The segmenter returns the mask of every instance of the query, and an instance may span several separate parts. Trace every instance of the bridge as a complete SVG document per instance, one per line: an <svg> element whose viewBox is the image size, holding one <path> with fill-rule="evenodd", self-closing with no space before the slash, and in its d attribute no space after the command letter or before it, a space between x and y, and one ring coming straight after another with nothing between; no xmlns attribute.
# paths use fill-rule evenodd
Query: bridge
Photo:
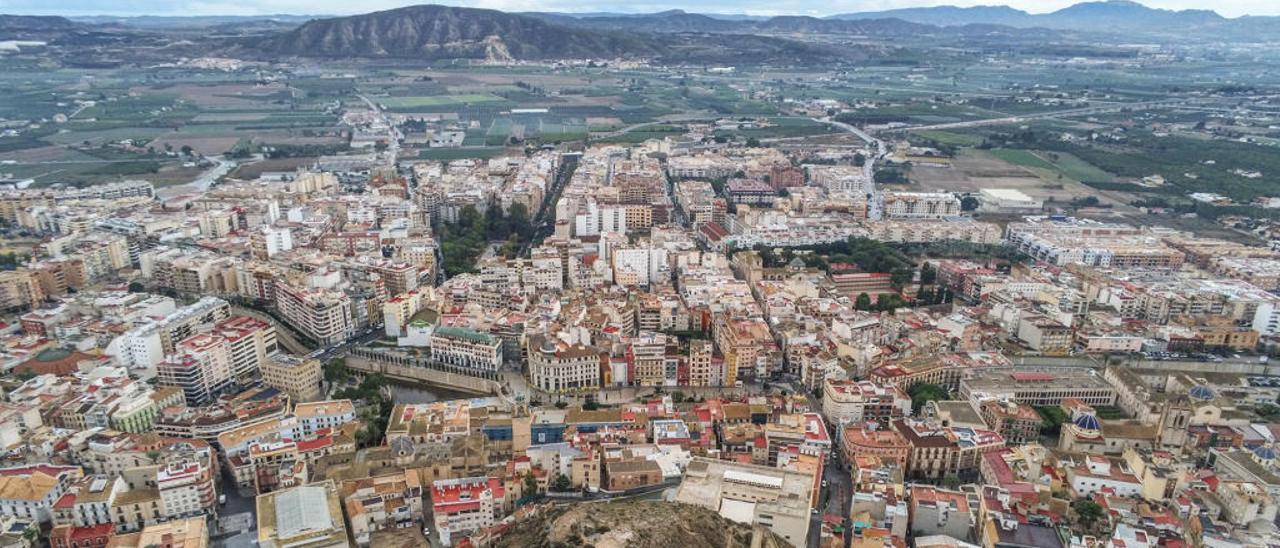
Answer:
<svg viewBox="0 0 1280 548"><path fill-rule="evenodd" d="M454 391L498 396L507 400L495 373L494 378L485 378L432 367L427 359L401 351L384 351L360 348L350 350L345 359L346 368L364 374L380 374L390 379L439 387Z"/></svg>
<svg viewBox="0 0 1280 548"><path fill-rule="evenodd" d="M1280 376L1280 360L1263 362L1256 358L1229 358L1218 361L1185 359L1177 360L1155 360L1136 355L1112 355L1108 360L1130 368L1162 371L1170 373L1223 373L1256 376ZM1100 369L1106 365L1109 357L1098 355L1077 355L1073 356L1010 356L1014 366L1043 367L1076 367Z"/></svg>

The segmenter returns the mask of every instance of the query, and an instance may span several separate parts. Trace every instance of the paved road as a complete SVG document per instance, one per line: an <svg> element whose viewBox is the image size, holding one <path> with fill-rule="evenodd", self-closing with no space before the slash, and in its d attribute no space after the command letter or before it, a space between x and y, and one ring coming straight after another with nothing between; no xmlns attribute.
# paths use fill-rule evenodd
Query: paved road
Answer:
<svg viewBox="0 0 1280 548"><path fill-rule="evenodd" d="M308 353L312 350L296 337L292 326L284 325L273 317L261 311L252 309L237 305L232 305L232 314L248 316L269 323L275 328L277 341L282 348L296 355L303 355Z"/></svg>
<svg viewBox="0 0 1280 548"><path fill-rule="evenodd" d="M861 139L875 149L875 153L864 164L864 173L870 178L873 174L875 162L884 158L887 154L887 150L883 142L853 125L837 121L829 117L822 118L812 118L813 121L828 124L853 134Z"/></svg>
<svg viewBox="0 0 1280 548"><path fill-rule="evenodd" d="M204 157L214 164L191 182L185 184L162 187L157 190L157 194L162 198L170 197L188 193L205 192L220 178L238 166L239 162L222 158L217 156ZM61 165L134 163L142 160L136 159L123 159L121 160L54 160L30 162L18 161L8 165L45 165L56 166ZM253 159L261 159L260 154ZM61 170L56 170L50 173L55 173Z"/></svg>
<svg viewBox="0 0 1280 548"><path fill-rule="evenodd" d="M241 493L237 488L230 470L223 470L221 474L218 489L218 494L226 496L226 504L218 507L218 516L229 516L244 513L256 513L256 496L251 493Z"/></svg>
<svg viewBox="0 0 1280 548"><path fill-rule="evenodd" d="M325 348L317 357L321 362L325 362L330 358L345 355L350 348L367 346L372 342L381 338L385 335L384 329L375 328L359 333L352 338L340 344L330 346Z"/></svg>
<svg viewBox="0 0 1280 548"><path fill-rule="evenodd" d="M888 153L885 143L853 125L837 121L830 117L822 118L811 118L816 122L828 124L858 137L874 149L874 153L865 159L863 167L864 175L870 183L873 194L875 186L874 179L876 161L881 161ZM876 200L871 200L869 205L870 209L868 216L873 219L878 219L880 214Z"/></svg>
<svg viewBox="0 0 1280 548"><path fill-rule="evenodd" d="M159 197L164 198L191 193L202 193L208 191L217 180L229 173L238 166L240 162L215 156L205 158L215 164L191 182L186 184L163 187L157 190ZM262 155L256 155L246 161L256 161L262 159Z"/></svg>
<svg viewBox="0 0 1280 548"><path fill-rule="evenodd" d="M660 125L671 123L683 123L701 121L713 121L717 118L699 114L690 114L688 115L675 115L661 118L655 121L634 124L617 130L592 136L589 140L593 140L606 139L620 136L645 127Z"/></svg>
<svg viewBox="0 0 1280 548"><path fill-rule="evenodd" d="M937 130L976 127L991 125L1016 124L1030 121L1063 117L1119 112L1123 110L1138 111L1154 108L1183 107L1195 107L1202 103L1212 104L1219 101L1213 99L1167 99L1163 100L1125 103L1118 103L1048 112L948 123L897 128L888 131ZM1240 100L1247 100L1250 98L1240 98Z"/></svg>
<svg viewBox="0 0 1280 548"><path fill-rule="evenodd" d="M388 165L395 166L397 161L400 148L399 139L395 126L390 123L383 110L377 103L373 101L363 94L356 94L372 111L376 113L383 123L389 128L388 145L386 152Z"/></svg>
<svg viewBox="0 0 1280 548"><path fill-rule="evenodd" d="M848 528L851 509L852 481L848 465L843 461L840 451L841 442L838 437L838 426L827 424L832 442L832 454L823 469L823 478L824 484L821 489L817 507L821 513L811 516L809 546L814 547L818 546L821 529L821 519L823 514L839 515L843 517ZM786 382L794 393L804 394L812 411L821 413L821 403L811 392L803 390L794 382ZM846 535L845 547L849 548L852 536Z"/></svg>
<svg viewBox="0 0 1280 548"><path fill-rule="evenodd" d="M570 182L578 164L578 158L574 156L561 156L562 163L552 183L552 188L546 194L532 220L534 235L527 241L523 243L517 253L517 257L527 257L536 241L540 241L554 234L555 213L557 205L564 190Z"/></svg>

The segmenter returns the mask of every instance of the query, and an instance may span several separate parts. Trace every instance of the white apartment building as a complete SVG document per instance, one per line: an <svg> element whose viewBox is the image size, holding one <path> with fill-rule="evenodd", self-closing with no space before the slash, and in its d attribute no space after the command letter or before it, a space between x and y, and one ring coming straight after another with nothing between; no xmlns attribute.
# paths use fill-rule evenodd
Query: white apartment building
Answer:
<svg viewBox="0 0 1280 548"><path fill-rule="evenodd" d="M254 236L256 240L261 241L261 248L263 255L268 258L273 257L283 252L288 251L293 249L293 241L291 229L283 227L264 226L256 232Z"/></svg>
<svg viewBox="0 0 1280 548"><path fill-rule="evenodd" d="M1086 455L1084 463L1066 469L1067 478L1076 497L1088 497L1105 489L1113 490L1115 496L1124 497L1137 497L1142 495L1142 483L1123 461L1114 461L1101 455Z"/></svg>
<svg viewBox="0 0 1280 548"><path fill-rule="evenodd" d="M327 346L343 342L351 337L355 330L350 298L339 290L299 287L285 282L276 285L276 305L281 314L290 325L318 343Z"/></svg>
<svg viewBox="0 0 1280 548"><path fill-rule="evenodd" d="M278 351L275 328L269 323L247 316L236 316L220 322L214 326L214 332L223 338L227 343L232 375L235 379L245 381L257 376L268 355Z"/></svg>
<svg viewBox="0 0 1280 548"><path fill-rule="evenodd" d="M607 232L626 233L628 229L625 206L613 204L599 204L593 199L588 199L578 210L574 217L573 227L575 236L594 236Z"/></svg>
<svg viewBox="0 0 1280 548"><path fill-rule="evenodd" d="M342 400L331 400L296 404L293 413L297 421L297 427L293 434L304 438L312 436L322 429L334 429L344 424L354 421L356 417L353 401L344 399Z"/></svg>
<svg viewBox="0 0 1280 548"><path fill-rule="evenodd" d="M204 297L195 303L177 310L158 321L150 321L119 336L109 344L106 353L115 357L123 364L131 368L148 369L157 365L170 353L174 351L176 343L194 334L197 327L221 321L230 317L230 305L224 300L214 297Z"/></svg>
<svg viewBox="0 0 1280 548"><path fill-rule="evenodd" d="M667 169L669 174L672 178L690 178L711 179L730 176L738 170L738 165L726 158L718 156L681 156L668 159Z"/></svg>
<svg viewBox="0 0 1280 548"><path fill-rule="evenodd" d="M875 184L867 175L863 167L845 166L807 165L808 177L813 184L824 188L831 192L837 192L841 191L864 195L875 191Z"/></svg>
<svg viewBox="0 0 1280 548"><path fill-rule="evenodd" d="M1252 318L1251 327L1260 334L1266 336L1271 336L1280 333L1280 298L1271 297L1264 301L1259 303Z"/></svg>
<svg viewBox="0 0 1280 548"><path fill-rule="evenodd" d="M435 526L446 546L453 535L480 530L491 526L496 522L496 512L501 508L497 501L505 495L500 480L481 476L433 481L431 500Z"/></svg>
<svg viewBox="0 0 1280 548"><path fill-rule="evenodd" d="M18 467L0 469L0 516L9 516L33 521L37 523L50 523L52 516L52 505L65 493L72 483L83 476L80 467L37 464Z"/></svg>
<svg viewBox="0 0 1280 548"><path fill-rule="evenodd" d="M200 334L183 341L176 349L175 353L157 365L157 378L161 385L179 387L183 392L188 405L200 405L212 401L223 390L229 387L234 379L232 371L230 345L222 336L211 334Z"/></svg>
<svg viewBox="0 0 1280 548"><path fill-rule="evenodd" d="M667 280L670 274L670 267L668 263L668 255L664 249L640 247L613 249L610 253L613 269L614 283L618 285L636 285L646 287L655 283L660 283Z"/></svg>
<svg viewBox="0 0 1280 548"><path fill-rule="evenodd" d="M874 420L886 425L893 419L911 415L911 399L900 387L889 385L881 385L868 381L852 381L828 379L823 383L823 396L822 403L823 413L828 420L838 424L856 424Z"/></svg>
<svg viewBox="0 0 1280 548"><path fill-rule="evenodd" d="M600 351L592 347L583 345L569 345L547 337L531 337L529 341L528 356L529 378L532 384L544 392L555 393L578 391L596 390L600 387L601 371Z"/></svg>
<svg viewBox="0 0 1280 548"><path fill-rule="evenodd" d="M950 193L907 192L885 192L880 195L882 202L882 214L884 218L893 219L910 219L943 218L959 216L961 212L960 200L954 195Z"/></svg>
<svg viewBox="0 0 1280 548"><path fill-rule="evenodd" d="M471 372L480 372L489 373L498 371L503 361L502 341L495 336L465 328L444 326L435 328L430 337L431 358L436 364Z"/></svg>
<svg viewBox="0 0 1280 548"><path fill-rule="evenodd" d="M558 254L551 250L545 250L541 248L534 250L532 259L525 261L518 261L520 278L520 283L526 292L541 291L561 291L564 287L563 264Z"/></svg>
<svg viewBox="0 0 1280 548"><path fill-rule="evenodd" d="M162 514L167 518L187 517L204 514L211 511L217 499L215 484L217 479L213 470L207 465L211 460L202 461L194 460L187 462L169 464L160 468L156 474L156 486L160 495Z"/></svg>

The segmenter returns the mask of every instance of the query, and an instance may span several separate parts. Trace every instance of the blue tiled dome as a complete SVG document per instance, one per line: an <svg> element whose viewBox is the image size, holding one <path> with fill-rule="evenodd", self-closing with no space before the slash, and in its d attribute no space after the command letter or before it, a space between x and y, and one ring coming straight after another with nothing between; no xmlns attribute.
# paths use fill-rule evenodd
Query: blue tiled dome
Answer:
<svg viewBox="0 0 1280 548"><path fill-rule="evenodd" d="M1253 453L1259 460L1268 461L1275 460L1277 455L1275 450L1267 446L1260 446L1253 449Z"/></svg>
<svg viewBox="0 0 1280 548"><path fill-rule="evenodd" d="M1215 398L1214 392L1206 386L1202 385L1196 385L1190 389L1188 395L1194 399L1204 401L1209 401Z"/></svg>
<svg viewBox="0 0 1280 548"><path fill-rule="evenodd" d="M1100 430L1100 424L1098 420L1095 416L1087 414L1082 414L1074 419L1073 423L1080 428L1090 430Z"/></svg>

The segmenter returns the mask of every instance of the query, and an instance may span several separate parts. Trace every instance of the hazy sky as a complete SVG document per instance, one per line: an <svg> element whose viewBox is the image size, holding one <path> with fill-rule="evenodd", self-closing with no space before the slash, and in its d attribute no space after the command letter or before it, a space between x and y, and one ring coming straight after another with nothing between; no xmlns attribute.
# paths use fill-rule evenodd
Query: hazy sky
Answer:
<svg viewBox="0 0 1280 548"><path fill-rule="evenodd" d="M435 3L499 9L510 11L547 11L580 12L588 11L649 12L677 8L692 12L715 13L744 13L756 15L795 14L820 15L946 4L965 6L1004 3L1030 12L1047 12L1073 4L1076 0L959 0L949 2L945 0L794 0L787 2L763 0L693 0L682 2L678 0L492 0L367 0L354 2L349 0L0 0L0 13L78 15L145 15L318 14L350 14L424 3ZM1280 15L1280 0L1221 0L1213 3L1203 0L1144 0L1148 6L1172 9L1211 8L1226 16L1255 15Z"/></svg>

